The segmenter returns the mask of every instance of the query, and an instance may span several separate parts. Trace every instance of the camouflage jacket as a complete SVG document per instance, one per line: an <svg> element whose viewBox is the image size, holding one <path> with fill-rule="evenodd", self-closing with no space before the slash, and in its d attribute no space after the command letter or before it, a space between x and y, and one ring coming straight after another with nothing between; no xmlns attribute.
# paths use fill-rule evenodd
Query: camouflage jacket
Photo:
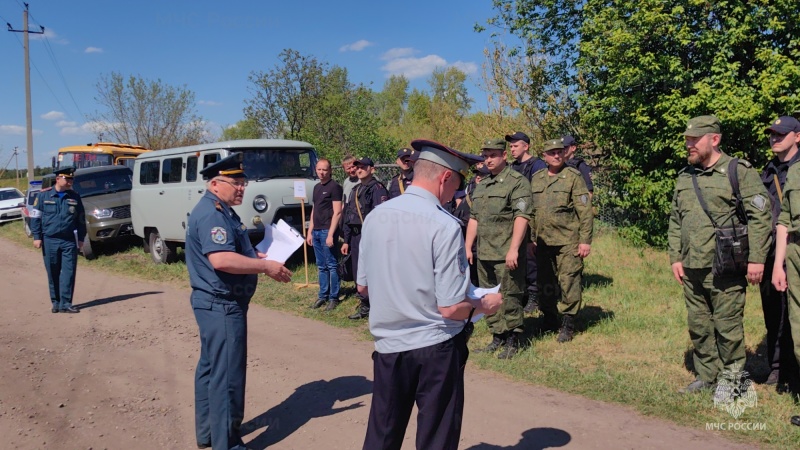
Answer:
<svg viewBox="0 0 800 450"><path fill-rule="evenodd" d="M535 173L532 178L531 184L533 208L530 221L531 239L535 242L540 238L546 245L555 246L568 245L577 243L591 244L593 231L593 213L588 189L582 175L578 170L571 167L565 167L556 175L550 176L548 170L542 170Z"/></svg>
<svg viewBox="0 0 800 450"><path fill-rule="evenodd" d="M794 164L788 170L783 192L783 201L781 205L781 211L777 223L786 227L790 233L797 233L800 229L800 164Z"/></svg>
<svg viewBox="0 0 800 450"><path fill-rule="evenodd" d="M470 217L478 222L477 236L478 246L478 257L482 260L490 260L497 261L504 260L511 244L514 220L518 217L522 217L529 221L531 204L530 185L525 177L507 166L498 175L484 177L472 193L472 202Z"/></svg>
<svg viewBox="0 0 800 450"><path fill-rule="evenodd" d="M731 157L723 152L715 165L706 169L694 166L688 166L679 172L673 197L669 223L668 240L670 263L681 262L685 268L711 268L716 244L714 226L702 208L694 189L692 179L692 171L696 172L698 185L711 214L718 226L728 226L739 222L735 214L735 199L727 172ZM743 204L748 218L749 262L756 263L764 263L771 243L771 217L769 196L757 172L749 162L740 159L737 172Z"/></svg>

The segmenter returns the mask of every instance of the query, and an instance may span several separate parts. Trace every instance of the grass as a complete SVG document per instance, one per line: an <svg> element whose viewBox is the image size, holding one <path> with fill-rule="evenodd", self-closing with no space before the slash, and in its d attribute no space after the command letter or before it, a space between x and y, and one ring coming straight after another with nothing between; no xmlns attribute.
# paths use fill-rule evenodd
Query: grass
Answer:
<svg viewBox="0 0 800 450"><path fill-rule="evenodd" d="M757 384L758 406L747 409L737 422L727 412L715 409L710 393L686 397L676 393L695 378L686 365L691 365L689 340L681 288L672 277L667 256L663 251L630 246L612 230L600 226L590 255L586 262L584 277L584 306L578 318L580 332L570 344L557 344L553 334L539 334L541 317L525 317L525 336L531 343L512 361L500 361L488 355L473 353L470 360L479 367L504 374L514 379L549 387L594 399L626 405L644 414L701 430L706 430L706 423L764 423L766 430L727 430L718 433L733 439L774 448L796 448L800 439L800 428L788 424L791 414L800 414L800 409L789 395L777 395L772 388ZM346 318L355 308L355 299L351 296L336 310L330 313L308 309L316 298L316 287L301 288L269 282L261 282L253 300L258 304L327 323L337 327L354 329L365 339L370 339L365 321L353 322ZM188 287L188 277L184 263L155 266L139 246L128 246L111 255L102 254L94 261L81 260L79 264L115 273ZM765 378L768 370L765 360L763 319L758 291L750 287L745 314L745 331L748 361L746 368L757 381ZM0 226L0 237L32 247L23 232L21 221ZM479 322L471 343L472 348L484 347L491 339L484 322ZM293 283L302 283L306 280L301 257L287 265L294 271ZM309 264L309 282L316 282L316 267ZM352 292L352 282L346 285Z"/></svg>

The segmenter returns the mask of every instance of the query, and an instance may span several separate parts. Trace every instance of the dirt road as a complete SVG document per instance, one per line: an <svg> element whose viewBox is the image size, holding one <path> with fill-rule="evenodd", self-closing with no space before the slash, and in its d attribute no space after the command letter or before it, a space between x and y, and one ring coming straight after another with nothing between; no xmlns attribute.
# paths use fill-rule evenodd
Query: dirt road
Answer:
<svg viewBox="0 0 800 450"><path fill-rule="evenodd" d="M38 254L0 239L0 419L1 448L40 449L195 449L193 426L193 374L199 347L196 325L188 301L188 291L154 283L109 276L79 264L75 303L81 314L51 314L43 263ZM256 449L358 449L362 444L371 397L371 343L361 341L348 331L255 306L249 311L249 354L246 414L249 446ZM493 374L468 367L464 428L460 448L472 450L566 448L699 448L710 449L753 448L735 445L717 435L646 418L623 407L593 401L549 389L512 382ZM404 448L414 448L414 424L412 419Z"/></svg>

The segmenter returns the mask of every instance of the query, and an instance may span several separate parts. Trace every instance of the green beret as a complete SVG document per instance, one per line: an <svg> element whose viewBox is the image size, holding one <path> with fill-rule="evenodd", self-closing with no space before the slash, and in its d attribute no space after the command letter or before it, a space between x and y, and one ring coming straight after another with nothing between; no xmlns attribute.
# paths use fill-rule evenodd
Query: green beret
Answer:
<svg viewBox="0 0 800 450"><path fill-rule="evenodd" d="M500 150L505 151L506 147L506 139L502 138L497 139L491 138L483 141L481 149Z"/></svg>
<svg viewBox="0 0 800 450"><path fill-rule="evenodd" d="M692 118L688 121L686 131L684 132L684 136L695 137L701 137L707 134L712 133L721 134L719 119L712 115L705 115Z"/></svg>
<svg viewBox="0 0 800 450"><path fill-rule="evenodd" d="M557 139L553 139L546 141L544 147L543 152L546 152L551 150L564 149L564 145L561 138Z"/></svg>

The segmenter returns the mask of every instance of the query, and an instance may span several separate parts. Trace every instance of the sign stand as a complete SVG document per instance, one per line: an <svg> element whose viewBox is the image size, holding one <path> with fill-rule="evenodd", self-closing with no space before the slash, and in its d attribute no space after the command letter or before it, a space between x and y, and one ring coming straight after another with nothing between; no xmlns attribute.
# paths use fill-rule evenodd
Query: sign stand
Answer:
<svg viewBox="0 0 800 450"><path fill-rule="evenodd" d="M305 222L305 204L306 200L305 183L304 181L294 181L294 197L300 201L301 207L301 223L303 239L304 266L305 270L305 283L295 283L295 288L302 288L319 285L317 283L309 283L308 268L307 241L307 232Z"/></svg>

